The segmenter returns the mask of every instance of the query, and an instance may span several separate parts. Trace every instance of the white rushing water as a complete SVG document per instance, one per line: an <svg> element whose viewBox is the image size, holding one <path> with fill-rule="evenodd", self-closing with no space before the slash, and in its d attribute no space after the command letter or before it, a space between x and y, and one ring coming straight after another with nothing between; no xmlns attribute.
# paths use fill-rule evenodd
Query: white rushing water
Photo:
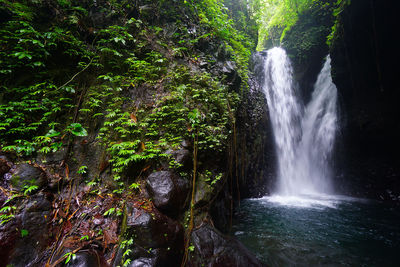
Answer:
<svg viewBox="0 0 400 267"><path fill-rule="evenodd" d="M265 75L264 90L267 100L275 141L278 160L278 185L276 193L282 196L319 195L332 193L331 172L331 158L337 126L337 90L332 81L331 74L330 60L328 56L315 84L310 102L305 106L302 102L293 83L291 64L283 48L273 48L268 51L265 63Z"/></svg>

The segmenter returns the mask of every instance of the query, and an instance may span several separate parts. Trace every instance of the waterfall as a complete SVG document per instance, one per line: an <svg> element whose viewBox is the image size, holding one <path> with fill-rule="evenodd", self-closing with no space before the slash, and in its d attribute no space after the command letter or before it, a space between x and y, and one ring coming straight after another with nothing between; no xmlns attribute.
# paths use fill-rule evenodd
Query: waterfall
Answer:
<svg viewBox="0 0 400 267"><path fill-rule="evenodd" d="M266 95L275 142L278 161L278 185L275 193L282 195L325 194L332 193L331 175L331 156L334 144L337 125L337 90L331 79L330 58L328 56L315 84L310 102L305 106L302 102L293 83L292 68L289 60L285 52L281 47L268 50L265 62L265 79L263 88Z"/></svg>

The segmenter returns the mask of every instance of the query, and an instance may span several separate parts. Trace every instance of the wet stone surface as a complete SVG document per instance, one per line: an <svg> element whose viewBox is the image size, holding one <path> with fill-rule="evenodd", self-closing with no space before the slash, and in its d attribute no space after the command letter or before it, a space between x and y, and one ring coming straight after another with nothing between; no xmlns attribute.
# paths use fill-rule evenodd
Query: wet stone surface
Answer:
<svg viewBox="0 0 400 267"><path fill-rule="evenodd" d="M188 181L179 177L172 172L168 171L159 171L151 174L147 179L147 188L149 192L150 196L153 200L155 206L161 211L168 215L173 217L180 211L184 208L189 190L189 185Z"/></svg>

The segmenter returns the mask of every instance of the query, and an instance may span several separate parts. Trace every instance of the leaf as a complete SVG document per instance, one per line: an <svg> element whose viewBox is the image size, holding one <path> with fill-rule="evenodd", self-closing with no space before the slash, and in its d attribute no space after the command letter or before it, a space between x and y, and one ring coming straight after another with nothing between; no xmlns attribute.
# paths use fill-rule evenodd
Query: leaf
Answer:
<svg viewBox="0 0 400 267"><path fill-rule="evenodd" d="M131 120L135 122L136 124L137 122L137 116L136 118L135 114L131 113L130 116Z"/></svg>
<svg viewBox="0 0 400 267"><path fill-rule="evenodd" d="M89 236L87 235L83 236L80 238L80 241L85 240L89 240Z"/></svg>
<svg viewBox="0 0 400 267"><path fill-rule="evenodd" d="M143 172L147 170L152 166L150 165L149 165L142 169L142 171Z"/></svg>
<svg viewBox="0 0 400 267"><path fill-rule="evenodd" d="M146 148L144 143L142 141L140 144L139 152L143 152Z"/></svg>
<svg viewBox="0 0 400 267"><path fill-rule="evenodd" d="M116 234L116 230L114 229L105 229L103 233L104 233L104 240L107 245L105 246L106 248L108 244L114 244L118 243L118 236Z"/></svg>
<svg viewBox="0 0 400 267"><path fill-rule="evenodd" d="M65 174L66 178L69 178L69 169L68 165L65 165Z"/></svg>
<svg viewBox="0 0 400 267"><path fill-rule="evenodd" d="M87 173L87 171L88 167L86 166L80 166L77 172L79 174L83 174Z"/></svg>
<svg viewBox="0 0 400 267"><path fill-rule="evenodd" d="M140 184L138 183L133 183L128 187L131 189L139 189L140 188Z"/></svg>
<svg viewBox="0 0 400 267"><path fill-rule="evenodd" d="M22 59L26 57L29 59L32 59L32 56L24 51L25 52L18 52L13 55L16 57L18 57L18 59Z"/></svg>
<svg viewBox="0 0 400 267"><path fill-rule="evenodd" d="M86 130L87 129L84 129L80 123L73 123L68 127L70 131L73 135L83 137L83 136L87 136L88 134Z"/></svg>
<svg viewBox="0 0 400 267"><path fill-rule="evenodd" d="M74 260L76 258L76 254L72 253L73 252L69 252L67 253L63 256L67 258L66 259L65 264L66 264L72 259Z"/></svg>
<svg viewBox="0 0 400 267"><path fill-rule="evenodd" d="M28 230L24 229L22 229L21 232L21 237L23 238L29 234Z"/></svg>
<svg viewBox="0 0 400 267"><path fill-rule="evenodd" d="M115 208L110 208L110 209L106 211L103 215L106 216L112 215L115 211Z"/></svg>
<svg viewBox="0 0 400 267"><path fill-rule="evenodd" d="M48 133L44 136L49 137L51 137L49 138L55 137L60 135L60 132L55 131L54 129L50 129Z"/></svg>
<svg viewBox="0 0 400 267"><path fill-rule="evenodd" d="M194 109L190 112L189 112L188 116L189 120L191 123L193 125L197 123L199 123L200 119L200 113L198 109Z"/></svg>
<svg viewBox="0 0 400 267"><path fill-rule="evenodd" d="M125 257L129 255L132 251L131 249L128 249L123 253L123 257Z"/></svg>
<svg viewBox="0 0 400 267"><path fill-rule="evenodd" d="M30 186L26 189L24 191L24 195L26 195L38 189L39 187L36 185L32 185Z"/></svg>
<svg viewBox="0 0 400 267"><path fill-rule="evenodd" d="M34 62L33 65L37 67L45 65L41 62Z"/></svg>

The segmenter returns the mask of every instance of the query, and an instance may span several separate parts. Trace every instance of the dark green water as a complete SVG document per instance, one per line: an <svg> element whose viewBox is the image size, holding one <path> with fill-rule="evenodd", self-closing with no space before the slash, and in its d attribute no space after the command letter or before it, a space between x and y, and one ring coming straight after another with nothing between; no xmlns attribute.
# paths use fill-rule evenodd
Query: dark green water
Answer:
<svg viewBox="0 0 400 267"><path fill-rule="evenodd" d="M250 199L242 201L240 208L236 212L236 219L233 227L234 235L262 260L270 266L400 266L400 211L399 207L379 202L341 197L326 197L300 198L291 198L269 197L258 199Z"/></svg>

